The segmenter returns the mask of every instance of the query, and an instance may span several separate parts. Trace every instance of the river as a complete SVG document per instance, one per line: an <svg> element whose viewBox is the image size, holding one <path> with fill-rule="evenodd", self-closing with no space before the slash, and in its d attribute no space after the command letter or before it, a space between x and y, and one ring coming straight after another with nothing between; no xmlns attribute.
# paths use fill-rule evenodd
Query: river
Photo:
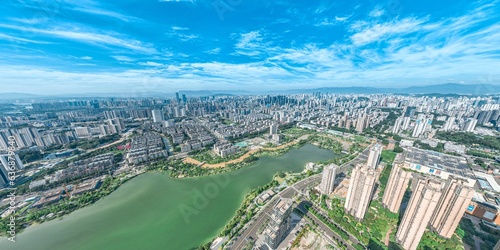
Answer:
<svg viewBox="0 0 500 250"><path fill-rule="evenodd" d="M104 249L108 250L145 249L170 249L177 250L194 248L209 241L219 233L234 215L244 197L250 190L270 182L275 173L282 170L298 172L302 171L306 162L322 161L336 157L332 151L321 149L312 145L306 145L297 149L292 149L284 155L277 157L264 156L254 163L241 169L227 173L197 178L171 179L167 173L148 173L137 177L124 184L111 194L92 205L78 210L61 218L30 227L18 235L15 243L11 243L5 238L0 238L0 249L53 250Z"/></svg>

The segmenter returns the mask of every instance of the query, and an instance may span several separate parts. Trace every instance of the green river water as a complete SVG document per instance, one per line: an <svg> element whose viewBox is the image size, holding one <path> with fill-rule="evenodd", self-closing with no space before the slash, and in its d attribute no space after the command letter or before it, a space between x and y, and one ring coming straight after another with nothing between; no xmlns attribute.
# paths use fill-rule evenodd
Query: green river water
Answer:
<svg viewBox="0 0 500 250"><path fill-rule="evenodd" d="M246 193L255 188L269 183L276 172L284 170L298 172L302 171L305 163L327 160L336 156L333 152L310 145L306 145L298 149L293 149L279 157L262 157L251 165L232 172L216 175L196 178L176 179L170 178L167 173L149 173L136 177L123 185L110 195L89 206L58 219L30 227L16 236L16 243L12 243L5 238L0 238L0 250L16 249L37 250L72 250L87 249L91 250L104 249L108 250L149 249L171 249L176 250L191 249L207 242L217 235L231 219L240 205Z"/></svg>

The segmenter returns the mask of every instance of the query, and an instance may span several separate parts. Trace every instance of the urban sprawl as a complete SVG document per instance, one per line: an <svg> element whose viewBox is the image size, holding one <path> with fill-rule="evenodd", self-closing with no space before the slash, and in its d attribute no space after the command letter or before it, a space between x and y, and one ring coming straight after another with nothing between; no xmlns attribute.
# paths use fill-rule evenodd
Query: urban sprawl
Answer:
<svg viewBox="0 0 500 250"><path fill-rule="evenodd" d="M224 95L193 97L178 93L170 98L113 98L46 100L2 100L0 114L0 207L2 235L7 236L7 224L13 217L19 229L58 217L94 202L108 194L133 177L149 171L168 171L173 178L207 175L237 169L257 159L259 154L277 152L306 143L333 150L342 157L328 162L309 162L302 173L281 173L275 176L273 183L255 193L241 209L250 219L236 216L219 236L199 249L300 249L304 246L314 246L318 249L461 249L476 249L500 249L500 96L419 95L344 95L315 92L311 94L244 96L228 96ZM16 197L10 196L12 171L15 175Z"/></svg>

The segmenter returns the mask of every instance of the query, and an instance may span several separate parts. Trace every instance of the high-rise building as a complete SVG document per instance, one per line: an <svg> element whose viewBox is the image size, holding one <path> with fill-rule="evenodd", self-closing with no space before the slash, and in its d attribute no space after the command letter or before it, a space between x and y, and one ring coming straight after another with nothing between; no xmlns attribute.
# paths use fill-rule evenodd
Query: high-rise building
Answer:
<svg viewBox="0 0 500 250"><path fill-rule="evenodd" d="M411 122L411 118L409 117L404 117L403 120L402 129L404 130L408 130Z"/></svg>
<svg viewBox="0 0 500 250"><path fill-rule="evenodd" d="M350 129L351 129L352 124L352 120L350 119L348 119L346 123L345 128L349 130Z"/></svg>
<svg viewBox="0 0 500 250"><path fill-rule="evenodd" d="M417 119L415 125L412 135L412 137L420 137L423 133L427 124L425 119Z"/></svg>
<svg viewBox="0 0 500 250"><path fill-rule="evenodd" d="M271 124L270 127L270 135L274 135L278 134L278 125L276 124Z"/></svg>
<svg viewBox="0 0 500 250"><path fill-rule="evenodd" d="M478 120L476 119L471 118L469 119L465 122L463 127L462 130L466 132L473 132L477 123L478 123Z"/></svg>
<svg viewBox="0 0 500 250"><path fill-rule="evenodd" d="M269 222L267 227L264 232L264 242L272 249L276 249L279 245L284 239L289 232L291 228L291 214L292 210L293 200L288 198L280 198L275 204L272 211L269 215Z"/></svg>
<svg viewBox="0 0 500 250"><path fill-rule="evenodd" d="M388 180L383 197L383 206L389 210L394 213L398 213L405 192L408 186L409 181L411 177L411 172L405 171L402 167L403 162L397 162L395 161ZM398 155L397 159L398 158L403 155Z"/></svg>
<svg viewBox="0 0 500 250"><path fill-rule="evenodd" d="M10 182L9 177L9 172L15 172L15 171L24 169L24 165L17 154L12 155L4 154L0 156L0 187L2 187L6 186ZM9 160L9 156L12 159L14 160ZM13 164L9 162L13 162L15 164Z"/></svg>
<svg viewBox="0 0 500 250"><path fill-rule="evenodd" d="M76 133L79 138L84 137L89 137L90 135L90 131L88 127L76 127L75 130Z"/></svg>
<svg viewBox="0 0 500 250"><path fill-rule="evenodd" d="M370 168L371 168L375 169L377 166L379 162L382 151L382 146L379 144L373 145L370 149L366 165Z"/></svg>
<svg viewBox="0 0 500 250"><path fill-rule="evenodd" d="M163 112L162 111L158 109L156 109L152 110L152 112L153 122L158 123L163 121L164 120L163 116Z"/></svg>
<svg viewBox="0 0 500 250"><path fill-rule="evenodd" d="M468 186L468 181L454 176L450 176L447 181L435 212L430 221L431 229L438 233L441 237L450 238L455 231L475 192L474 189Z"/></svg>
<svg viewBox="0 0 500 250"><path fill-rule="evenodd" d="M362 164L359 164L352 170L350 182L346 198L345 207L344 205L345 211L353 216L359 221L363 219L372 197L373 192L375 183L378 177L378 173L375 169Z"/></svg>
<svg viewBox="0 0 500 250"><path fill-rule="evenodd" d="M330 164L332 165L325 166L323 170L321 183L320 184L320 190L322 194L327 195L331 194L333 192L336 173L336 171L338 166L334 164Z"/></svg>
<svg viewBox="0 0 500 250"><path fill-rule="evenodd" d="M454 125L455 121L455 117L449 117L445 124L444 124L442 129L443 131L447 131L451 130L453 125Z"/></svg>
<svg viewBox="0 0 500 250"><path fill-rule="evenodd" d="M402 246L405 250L416 250L420 240L423 235L428 224L436 208L441 195L442 187L442 183L440 180L430 177L419 177L414 179L412 186L412 195L409 202L396 234L396 242Z"/></svg>
<svg viewBox="0 0 500 250"><path fill-rule="evenodd" d="M402 117L398 117L395 122L394 126L392 130L392 133L396 134L400 132L402 123L403 123L404 118Z"/></svg>
<svg viewBox="0 0 500 250"><path fill-rule="evenodd" d="M175 95L176 95L176 101L179 102L180 102L180 99L179 94L177 91Z"/></svg>
<svg viewBox="0 0 500 250"><path fill-rule="evenodd" d="M367 127L368 123L368 118L367 114L363 114L365 115L359 117L357 122L356 125L356 131L360 133L362 133L365 128Z"/></svg>
<svg viewBox="0 0 500 250"><path fill-rule="evenodd" d="M115 118L108 120L108 124L116 126L116 128L117 132L113 132L113 133L117 133L123 131L125 129L125 125L123 119L121 118Z"/></svg>
<svg viewBox="0 0 500 250"><path fill-rule="evenodd" d="M406 117L410 117L410 118L414 116L416 111L416 107L412 106L410 106L406 107L406 108L404 116Z"/></svg>

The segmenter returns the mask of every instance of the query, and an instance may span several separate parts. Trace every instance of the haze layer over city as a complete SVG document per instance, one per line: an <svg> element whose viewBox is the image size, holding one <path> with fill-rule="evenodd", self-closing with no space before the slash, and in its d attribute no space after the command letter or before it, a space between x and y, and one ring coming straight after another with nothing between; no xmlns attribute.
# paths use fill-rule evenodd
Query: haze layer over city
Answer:
<svg viewBox="0 0 500 250"><path fill-rule="evenodd" d="M7 0L0 14L0 249L174 249L293 249L403 249L500 250L500 1L414 1L398 0L376 1L248 1L232 0L76 1L70 0L36 1Z"/></svg>

